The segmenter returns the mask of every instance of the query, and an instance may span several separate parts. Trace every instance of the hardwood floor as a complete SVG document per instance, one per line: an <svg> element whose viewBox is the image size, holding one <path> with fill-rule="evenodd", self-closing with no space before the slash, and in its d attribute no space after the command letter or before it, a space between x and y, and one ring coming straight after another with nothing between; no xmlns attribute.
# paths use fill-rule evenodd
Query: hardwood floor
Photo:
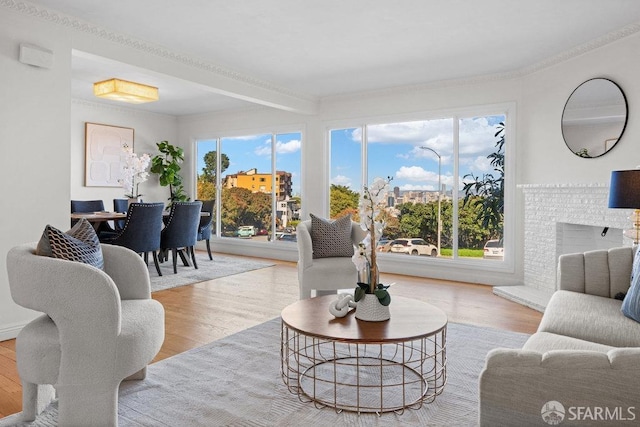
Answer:
<svg viewBox="0 0 640 427"><path fill-rule="evenodd" d="M251 327L278 316L283 308L298 299L297 271L295 263L276 261L276 266L153 293L153 297L165 306L166 332L164 344L154 362L161 360ZM488 286L387 274L382 273L381 280L385 283L395 283L390 289L391 294L419 299L439 307L447 313L450 322L464 323L518 332L534 333L542 317L541 313L494 295ZM21 388L15 362L15 340L0 341L0 418L21 411Z"/></svg>

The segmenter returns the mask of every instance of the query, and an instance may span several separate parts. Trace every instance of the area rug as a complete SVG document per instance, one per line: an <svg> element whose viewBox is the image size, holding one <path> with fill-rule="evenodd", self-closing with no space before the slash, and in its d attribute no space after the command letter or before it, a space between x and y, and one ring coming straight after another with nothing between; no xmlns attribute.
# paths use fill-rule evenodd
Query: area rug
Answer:
<svg viewBox="0 0 640 427"><path fill-rule="evenodd" d="M303 403L283 385L280 373L280 319L277 318L209 344L172 357L149 366L147 379L141 382L126 382L121 386L119 404L119 426L250 426L254 427L281 426L362 426L477 426L478 406L478 379L487 353L491 348L502 347L517 348L522 346L529 335L458 324L449 324L447 333L448 381L442 394L432 403L423 405L422 409L405 411L402 415L387 413L381 415L346 412L339 413L329 408L318 409L311 403ZM23 426L56 426L57 405L55 401L34 423L16 425ZM14 415L0 421L1 426L9 425Z"/></svg>
<svg viewBox="0 0 640 427"><path fill-rule="evenodd" d="M160 268L163 276L158 276L154 263L150 259L149 266L149 270L152 292L204 281L245 272L275 265L274 263L238 257L225 256L213 253L213 260L209 260L207 253L203 253L196 252L197 270L192 266L184 266L178 257L177 274L174 274L172 261L170 256L168 261L160 263Z"/></svg>

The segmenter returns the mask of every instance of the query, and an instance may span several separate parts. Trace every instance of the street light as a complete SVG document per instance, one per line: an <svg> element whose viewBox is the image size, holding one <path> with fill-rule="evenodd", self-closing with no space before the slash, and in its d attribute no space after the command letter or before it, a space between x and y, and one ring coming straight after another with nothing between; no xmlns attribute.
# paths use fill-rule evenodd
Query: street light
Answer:
<svg viewBox="0 0 640 427"><path fill-rule="evenodd" d="M442 190L441 183L441 155L431 148L425 146L421 146L420 149L428 150L434 153L438 158L438 205L437 228L437 250L438 256L440 256L441 246L441 234L442 230L441 211L441 188Z"/></svg>

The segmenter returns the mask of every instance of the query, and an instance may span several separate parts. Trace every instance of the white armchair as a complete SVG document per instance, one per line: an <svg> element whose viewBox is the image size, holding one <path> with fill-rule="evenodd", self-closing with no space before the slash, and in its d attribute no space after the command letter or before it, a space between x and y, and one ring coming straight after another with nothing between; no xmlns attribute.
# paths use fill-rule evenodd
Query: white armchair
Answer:
<svg viewBox="0 0 640 427"><path fill-rule="evenodd" d="M300 222L297 228L297 241L299 253L299 259L297 264L300 295L300 299L310 298L312 290L316 290L316 295L350 287L355 288L357 281L357 270L350 257L313 258L313 248L311 234L311 220ZM355 247L366 237L367 232L361 229L359 223L351 222L351 239Z"/></svg>
<svg viewBox="0 0 640 427"><path fill-rule="evenodd" d="M54 388L59 400L59 426L117 426L118 387L123 379L144 379L146 372L146 366L159 351L164 339L164 310L161 304L150 297L150 286L148 270L141 257L124 247L103 244L104 271L82 263L35 255L35 244L27 244L12 248L7 255L7 267L11 294L16 304L45 313L24 327L16 339L17 366L23 389L22 421L31 421L52 400Z"/></svg>

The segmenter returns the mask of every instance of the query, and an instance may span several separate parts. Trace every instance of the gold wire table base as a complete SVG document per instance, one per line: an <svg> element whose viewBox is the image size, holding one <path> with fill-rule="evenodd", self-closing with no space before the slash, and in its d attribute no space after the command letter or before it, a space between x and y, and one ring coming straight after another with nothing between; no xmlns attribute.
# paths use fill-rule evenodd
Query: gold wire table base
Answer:
<svg viewBox="0 0 640 427"><path fill-rule="evenodd" d="M395 342L368 343L344 342L304 335L282 322L281 337L281 372L283 381L291 393L296 394L302 402L314 402L318 408L333 407L337 412L346 411L373 413L395 412L400 414L406 409L420 409L423 403L430 403L442 392L446 381L446 327L435 333L414 339Z"/></svg>

